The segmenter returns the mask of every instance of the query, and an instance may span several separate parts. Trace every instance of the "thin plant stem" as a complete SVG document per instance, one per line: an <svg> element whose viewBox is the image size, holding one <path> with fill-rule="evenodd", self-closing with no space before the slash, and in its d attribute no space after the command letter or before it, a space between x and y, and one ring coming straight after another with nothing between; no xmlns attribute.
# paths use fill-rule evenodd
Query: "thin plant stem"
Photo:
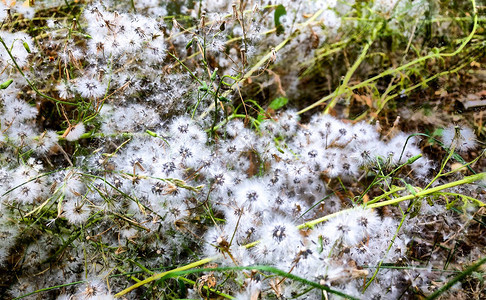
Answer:
<svg viewBox="0 0 486 300"><path fill-rule="evenodd" d="M469 176L457 181L449 183L425 190L420 191L416 193L381 202L369 204L370 205L365 204L364 207L367 208L376 208L385 206L390 205L398 204L398 203L416 198L421 198L446 189L465 184L469 184L486 178L486 173L479 173L474 175ZM325 216L302 224L298 226L299 229L308 228L312 228L316 225L323 222L333 218L339 215L350 211L352 209L347 209L349 210L344 210L331 214ZM371 202L375 201L373 199Z"/></svg>
<svg viewBox="0 0 486 300"><path fill-rule="evenodd" d="M22 299L23 298L39 293L56 289L65 287L80 284L88 282L84 280L82 281L78 281L60 285L49 287L37 290L27 294L21 296L13 299L14 300Z"/></svg>
<svg viewBox="0 0 486 300"><path fill-rule="evenodd" d="M181 267L168 271L156 274L131 286L124 290L114 295L115 298L118 298L126 294L135 289L148 283L161 278L172 273L178 272L194 268L208 263L215 260L218 257L208 257L210 258L205 258L200 260Z"/></svg>

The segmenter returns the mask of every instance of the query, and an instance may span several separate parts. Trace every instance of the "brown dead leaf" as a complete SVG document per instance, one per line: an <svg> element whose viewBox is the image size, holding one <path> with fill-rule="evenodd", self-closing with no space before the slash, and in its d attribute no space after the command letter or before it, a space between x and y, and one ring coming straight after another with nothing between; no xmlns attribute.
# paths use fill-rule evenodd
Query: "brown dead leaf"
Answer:
<svg viewBox="0 0 486 300"><path fill-rule="evenodd" d="M358 103L364 104L371 108L373 107L373 101L371 97L366 95L363 95L353 94L353 96Z"/></svg>
<svg viewBox="0 0 486 300"><path fill-rule="evenodd" d="M365 194L363 197L363 203L365 204L369 201L369 197L368 194Z"/></svg>
<svg viewBox="0 0 486 300"><path fill-rule="evenodd" d="M195 285L200 296L204 296L205 294L206 293L202 291L205 286L209 289L211 289L216 286L217 281L213 274L213 272L210 272L209 274L201 276L197 281L195 284Z"/></svg>
<svg viewBox="0 0 486 300"><path fill-rule="evenodd" d="M480 63L476 62L477 61L472 61L470 64L471 67L478 67L479 68L481 66Z"/></svg>
<svg viewBox="0 0 486 300"><path fill-rule="evenodd" d="M456 162L451 165L451 170L456 171L466 172L467 170L467 168L462 164L458 162Z"/></svg>
<svg viewBox="0 0 486 300"><path fill-rule="evenodd" d="M448 95L448 92L444 89L440 89L436 91L435 90L435 95L442 97L444 97Z"/></svg>
<svg viewBox="0 0 486 300"><path fill-rule="evenodd" d="M126 250L122 247L118 247L115 252L116 255L118 255L124 252L126 252Z"/></svg>

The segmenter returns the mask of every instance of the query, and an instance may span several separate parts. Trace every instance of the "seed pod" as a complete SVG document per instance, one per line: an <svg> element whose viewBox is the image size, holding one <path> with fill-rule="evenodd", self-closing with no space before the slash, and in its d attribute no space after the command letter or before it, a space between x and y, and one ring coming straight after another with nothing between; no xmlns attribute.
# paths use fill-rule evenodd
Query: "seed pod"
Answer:
<svg viewBox="0 0 486 300"><path fill-rule="evenodd" d="M8 80L1 84L0 85L0 89L5 89L9 87L9 86L13 81L13 79L8 79Z"/></svg>
<svg viewBox="0 0 486 300"><path fill-rule="evenodd" d="M27 52L30 54L31 52L30 48L27 42L23 41L23 45Z"/></svg>
<svg viewBox="0 0 486 300"><path fill-rule="evenodd" d="M216 79L218 68L215 68L215 69L211 76L211 82L212 82Z"/></svg>

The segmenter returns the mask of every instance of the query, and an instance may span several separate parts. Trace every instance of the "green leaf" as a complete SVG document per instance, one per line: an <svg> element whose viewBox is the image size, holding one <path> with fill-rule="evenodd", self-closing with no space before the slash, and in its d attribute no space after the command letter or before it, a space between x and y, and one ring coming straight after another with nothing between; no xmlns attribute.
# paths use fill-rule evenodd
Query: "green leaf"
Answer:
<svg viewBox="0 0 486 300"><path fill-rule="evenodd" d="M23 41L23 45L27 52L30 54L31 52L30 48L27 42Z"/></svg>
<svg viewBox="0 0 486 300"><path fill-rule="evenodd" d="M436 139L435 141L434 137L438 137L442 136L443 130L443 128L437 128L428 139L428 143L432 145L435 145L436 143Z"/></svg>
<svg viewBox="0 0 486 300"><path fill-rule="evenodd" d="M221 102L226 102L227 103L231 102L231 100L223 96L220 96L219 99Z"/></svg>
<svg viewBox="0 0 486 300"><path fill-rule="evenodd" d="M206 83L207 82L203 82L203 83L199 88L200 91L208 91L209 88L208 87Z"/></svg>
<svg viewBox="0 0 486 300"><path fill-rule="evenodd" d="M287 14L285 7L281 4L276 7L274 14L274 21L277 32L277 36L278 35L284 32L284 28L281 23L280 21L280 17Z"/></svg>
<svg viewBox="0 0 486 300"><path fill-rule="evenodd" d="M1 84L0 85L0 89L5 89L9 87L9 86L13 81L13 79L8 79L8 80Z"/></svg>
<svg viewBox="0 0 486 300"><path fill-rule="evenodd" d="M444 129L442 128L438 128L433 132L432 136L442 136L443 132Z"/></svg>
<svg viewBox="0 0 486 300"><path fill-rule="evenodd" d="M412 164L417 160L422 157L422 154L420 154L415 156L414 156L408 159L406 164L410 165Z"/></svg>
<svg viewBox="0 0 486 300"><path fill-rule="evenodd" d="M409 184L405 184L405 185L407 189L412 195L416 196L416 191L413 186Z"/></svg>
<svg viewBox="0 0 486 300"><path fill-rule="evenodd" d="M148 130L146 130L146 133L154 137L157 137L158 136L155 132Z"/></svg>
<svg viewBox="0 0 486 300"><path fill-rule="evenodd" d="M193 43L194 39L192 39L186 44L185 48L187 49L191 47Z"/></svg>
<svg viewBox="0 0 486 300"><path fill-rule="evenodd" d="M288 102L288 98L284 97L279 97L275 99L270 103L269 108L276 110L281 108L287 104Z"/></svg>
<svg viewBox="0 0 486 300"><path fill-rule="evenodd" d="M215 68L214 72L211 74L211 79L210 77L212 83L216 78L218 69L219 68Z"/></svg>
<svg viewBox="0 0 486 300"><path fill-rule="evenodd" d="M187 291L186 285L185 284L182 280L178 280L179 287L179 291L180 295L184 295L182 296L186 297Z"/></svg>

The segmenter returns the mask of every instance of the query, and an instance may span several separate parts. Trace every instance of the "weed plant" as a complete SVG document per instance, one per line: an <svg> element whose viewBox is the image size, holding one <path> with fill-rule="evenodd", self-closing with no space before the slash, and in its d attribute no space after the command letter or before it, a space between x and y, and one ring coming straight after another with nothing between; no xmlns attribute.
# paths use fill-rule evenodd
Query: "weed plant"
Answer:
<svg viewBox="0 0 486 300"><path fill-rule="evenodd" d="M0 295L8 299L340 299L485 298L484 267L486 256L484 129L481 112L474 112L474 118L452 116L445 100L433 109L430 95L443 94L457 82L475 74L485 63L484 7L473 1L440 2L423 0L327 1L165 1L143 0L119 1L1 1L0 9ZM429 119L411 113L414 107L429 114ZM430 110L443 117L435 125Z"/></svg>

